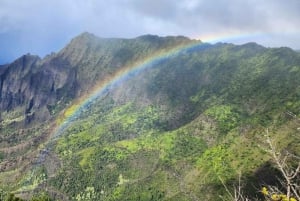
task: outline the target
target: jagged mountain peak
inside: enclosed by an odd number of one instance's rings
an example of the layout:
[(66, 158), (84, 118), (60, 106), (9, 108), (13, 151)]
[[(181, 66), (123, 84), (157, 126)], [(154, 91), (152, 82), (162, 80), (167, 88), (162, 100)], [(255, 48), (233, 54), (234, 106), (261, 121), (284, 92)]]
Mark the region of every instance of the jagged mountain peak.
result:
[(149, 34), (144, 34), (146, 35), (142, 35), (135, 38), (137, 39), (147, 41), (153, 42), (154, 41), (171, 40), (183, 40), (190, 41), (191, 39), (185, 36), (161, 36)]
[(190, 41), (197, 42), (201, 42), (200, 40), (196, 40), (183, 36), (164, 36), (164, 37), (156, 35), (148, 34), (139, 36), (135, 38), (107, 38), (99, 37), (93, 34), (88, 32), (84, 32), (71, 40), (70, 43), (61, 51), (66, 51), (66, 49), (78, 48), (79, 47), (83, 48), (83, 46), (87, 46), (91, 48), (98, 46), (116, 45), (116, 44), (120, 43), (129, 42), (127, 43), (144, 42), (151, 43), (153, 44), (158, 43), (162, 44), (171, 43), (175, 43), (192, 42)]
[(97, 41), (101, 40), (101, 38), (91, 33), (87, 32), (84, 32), (78, 35), (79, 36), (74, 37), (66, 47), (69, 46), (74, 45), (78, 45), (76, 44), (80, 45), (87, 44)]
[(29, 54), (24, 55), (20, 57), (10, 64), (8, 65), (6, 65), (5, 70), (1, 71), (9, 76), (18, 77), (22, 78), (23, 77), (30, 72), (34, 72), (34, 71), (39, 65), (41, 61), (41, 59), (40, 57), (36, 55), (32, 55), (28, 53)]
[(17, 65), (22, 65), (24, 67), (29, 65), (27, 64), (31, 64), (38, 61), (41, 61), (41, 58), (40, 57), (36, 55), (32, 55), (29, 53), (28, 53), (24, 55), (15, 60), (12, 64), (12, 66)]
[(99, 38), (97, 36), (92, 33), (88, 32), (84, 32), (80, 34), (76, 37), (73, 39), (80, 38), (91, 38), (95, 37)]
[(168, 36), (162, 37), (155, 35), (144, 35), (134, 38), (129, 39), (121, 38), (102, 38), (88, 32), (84, 32), (70, 41), (71, 42), (56, 55), (62, 58), (69, 62), (72, 66), (76, 66), (80, 63), (82, 64), (93, 60), (94, 63), (98, 63), (106, 54), (105, 60), (119, 60), (119, 58), (123, 58), (118, 62), (127, 62), (122, 60), (124, 59), (128, 60), (133, 58), (142, 57), (152, 52), (166, 48), (170, 48), (175, 47), (179, 45), (183, 45), (195, 43), (201, 43), (201, 40), (193, 40), (183, 36)]

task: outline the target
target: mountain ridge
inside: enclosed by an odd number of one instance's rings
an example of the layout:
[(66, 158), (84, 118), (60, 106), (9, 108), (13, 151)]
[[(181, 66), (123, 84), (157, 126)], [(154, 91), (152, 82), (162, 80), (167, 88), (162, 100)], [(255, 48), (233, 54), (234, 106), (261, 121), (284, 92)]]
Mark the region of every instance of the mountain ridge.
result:
[[(218, 177), (230, 185), (236, 178), (238, 170), (245, 172), (246, 185), (260, 185), (260, 178), (255, 175), (270, 159), (257, 145), (262, 139), (264, 128), (272, 128), (272, 138), (283, 142), (277, 146), (299, 153), (298, 138), (294, 136), (297, 131), (297, 121), (286, 115), (287, 111), (299, 116), (300, 98), (300, 55), (289, 48), (266, 48), (255, 43), (240, 45), (221, 43), (213, 45), (179, 36), (175, 37), (161, 37), (153, 35), (146, 35), (131, 39), (103, 39), (88, 33), (83, 33), (74, 39), (60, 51), (41, 59), (36, 56), (25, 55), (0, 71), (1, 134), (0, 151), (0, 168), (4, 171), (0, 175), (0, 187), (15, 192), (20, 196), (27, 197), (34, 191), (52, 190), (47, 192), (54, 198), (66, 197), (70, 200), (86, 199), (91, 200), (195, 200), (199, 199), (212, 200), (226, 193)], [(82, 110), (74, 120), (69, 122), (59, 138), (49, 144), (49, 138), (55, 131), (51, 127), (57, 127), (77, 110), (76, 100), (90, 94), (89, 90), (99, 81), (121, 69), (125, 66), (148, 57), (158, 52), (189, 45), (192, 47), (173, 56), (157, 62), (109, 91)], [(33, 157), (44, 152), (45, 162), (37, 166)], [(258, 193), (254, 190), (249, 190), (250, 196)], [(11, 173), (15, 168), (18, 174)]]

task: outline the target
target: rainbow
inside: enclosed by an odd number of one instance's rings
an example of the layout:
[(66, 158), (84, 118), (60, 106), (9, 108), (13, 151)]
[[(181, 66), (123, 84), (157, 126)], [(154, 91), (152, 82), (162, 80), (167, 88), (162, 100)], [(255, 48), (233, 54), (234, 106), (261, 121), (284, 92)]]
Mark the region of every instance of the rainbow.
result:
[(160, 50), (147, 57), (133, 63), (127, 65), (121, 68), (111, 75), (106, 76), (105, 78), (98, 83), (96, 83), (94, 88), (86, 95), (80, 98), (70, 105), (57, 120), (55, 128), (52, 129), (52, 132), (46, 141), (39, 146), (39, 153), (34, 166), (31, 171), (33, 175), (38, 170), (37, 168), (44, 163), (49, 152), (51, 148), (51, 143), (59, 138), (69, 126), (79, 118), (83, 111), (114, 88), (121, 85), (123, 83), (143, 71), (156, 65), (163, 61), (176, 56), (203, 45), (208, 43), (204, 43), (199, 40), (191, 40), (191, 42)]
[[(268, 34), (264, 32), (243, 33), (238, 31), (229, 31), (225, 33), (222, 32), (218, 33), (210, 33), (201, 35), (196, 37), (197, 38), (201, 39), (203, 42), (212, 43), (217, 43), (221, 41), (224, 42), (233, 43), (238, 44), (248, 42), (252, 42), (254, 41), (253, 40), (257, 41), (260, 39), (258, 38), (266, 37)], [(250, 38), (252, 41), (249, 41)]]
[[(240, 34), (235, 37), (231, 35), (218, 35), (214, 37), (205, 37), (205, 43), (200, 40), (192, 40), (192, 42), (187, 44), (181, 44), (174, 47), (162, 50), (155, 53), (132, 64), (130, 64), (121, 68), (113, 74), (109, 76), (97, 83), (90, 93), (76, 101), (70, 106), (66, 109), (64, 113), (57, 122), (57, 125), (52, 134), (50, 139), (57, 138), (64, 132), (67, 127), (79, 117), (83, 110), (92, 104), (98, 99), (102, 97), (112, 89), (118, 86), (144, 70), (153, 66), (169, 58), (176, 56), (192, 49), (208, 43), (221, 41), (220, 38), (227, 39), (243, 37), (247, 37), (247, 35), (244, 36)], [(215, 39), (219, 38), (220, 40)]]
[(199, 40), (192, 40), (192, 42), (185, 44), (180, 44), (174, 47), (169, 48), (158, 51), (153, 54), (134, 63), (128, 65), (121, 68), (111, 75), (106, 77), (98, 83), (94, 85), (96, 86), (88, 94), (76, 101), (66, 109), (61, 117), (57, 121), (57, 125), (50, 139), (55, 139), (59, 137), (71, 123), (75, 121), (80, 115), (84, 109), (88, 107), (92, 104), (97, 100), (102, 97), (106, 94), (112, 89), (120, 85), (125, 81), (128, 80), (146, 69), (151, 67), (165, 60), (176, 56), (206, 43), (204, 43)]

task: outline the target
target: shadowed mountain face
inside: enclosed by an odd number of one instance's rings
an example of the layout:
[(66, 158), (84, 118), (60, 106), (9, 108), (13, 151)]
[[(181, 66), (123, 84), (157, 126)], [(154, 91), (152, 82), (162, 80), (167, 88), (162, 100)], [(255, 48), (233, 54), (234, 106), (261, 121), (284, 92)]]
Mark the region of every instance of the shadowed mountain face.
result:
[(37, 115), (38, 119), (42, 121), (50, 118), (53, 113), (57, 112), (75, 98), (85, 94), (98, 81), (105, 78), (108, 75), (121, 68), (127, 63), (137, 60), (164, 48), (170, 48), (177, 45), (186, 43), (187, 44), (193, 42), (188, 39), (183, 37), (173, 37), (161, 38), (157, 36), (143, 36), (132, 40), (120, 39), (102, 39), (88, 33), (84, 33), (73, 39), (70, 44), (58, 53), (50, 55), (42, 60), (36, 56), (29, 55), (25, 55), (6, 67), (1, 68), (0, 75), (1, 86), (0, 90), (0, 110), (9, 112), (18, 109), (19, 115)]
[[(131, 39), (108, 39), (100, 38), (88, 33), (84, 33), (73, 39), (64, 49), (41, 60), (38, 56), (24, 55), (11, 64), (0, 68), (0, 188), (15, 192), (22, 197), (27, 197), (33, 193), (45, 190), (54, 198), (66, 200), (212, 200), (225, 193), (219, 178), (230, 185), (237, 177), (237, 172), (241, 171), (245, 173), (245, 180), (248, 186), (260, 185), (263, 181), (255, 171), (266, 167), (270, 157), (261, 149), (263, 138), (264, 128), (272, 128), (272, 137), (279, 142), (279, 149), (288, 149), (295, 153), (299, 153), (297, 133), (298, 120), (287, 114), (300, 115), (300, 54), (288, 48), (266, 48), (254, 43), (236, 45), (219, 43), (214, 45), (206, 44), (180, 36), (176, 37), (162, 37), (147, 35)], [(56, 140), (48, 140), (55, 134), (55, 130), (70, 113), (74, 113), (72, 105), (76, 105), (81, 97), (88, 97), (97, 84), (111, 77), (123, 68), (137, 65), (148, 58), (186, 46), (192, 46), (151, 64), (147, 68), (133, 75), (109, 90), (89, 105), (81, 109), (76, 118), (69, 122)], [(253, 195), (258, 191), (249, 189), (249, 194)], [(270, 175), (265, 182), (273, 181)]]

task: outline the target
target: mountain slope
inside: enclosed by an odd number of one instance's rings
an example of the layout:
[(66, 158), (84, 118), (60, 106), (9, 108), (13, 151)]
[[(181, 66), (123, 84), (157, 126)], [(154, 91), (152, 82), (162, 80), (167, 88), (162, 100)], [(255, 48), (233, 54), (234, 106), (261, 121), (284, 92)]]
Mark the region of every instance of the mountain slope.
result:
[[(0, 127), (2, 135), (1, 143), (5, 150), (12, 146), (23, 144), (25, 140), (32, 141), (37, 145), (46, 138), (50, 128), (44, 125), (53, 125), (53, 122), (59, 113), (74, 100), (82, 96), (89, 94), (90, 89), (98, 82), (109, 76), (129, 62), (133, 62), (129, 56), (125, 57), (123, 53), (129, 49), (136, 59), (142, 58), (159, 50), (170, 48), (193, 42), (186, 38), (182, 37), (169, 37), (161, 43), (157, 41), (155, 46), (150, 46), (152, 37), (163, 40), (156, 36), (146, 36), (130, 40), (120, 39), (102, 39), (88, 33), (83, 33), (73, 40), (62, 50), (59, 53), (50, 55), (42, 60), (35, 56), (25, 55), (11, 64), (1, 70), (0, 81), (1, 85), (0, 92), (0, 105), (1, 113), (0, 118), (1, 122)], [(139, 50), (147, 50), (144, 52)]]
[[(300, 77), (300, 54), (288, 48), (265, 48), (254, 43), (236, 46), (231, 44), (205, 44), (182, 37), (161, 37), (148, 35), (132, 39), (102, 39), (88, 33), (84, 33), (73, 40), (60, 52), (41, 59), (27, 55), (10, 65), (1, 74), (1, 96), (3, 101), (2, 130), (2, 156), (0, 181), (4, 186), (9, 183), (11, 189), (21, 196), (46, 189), (54, 198), (68, 200), (209, 200), (219, 199), (219, 195), (227, 196), (220, 179), (229, 185), (237, 179), (238, 172), (243, 172), (249, 193), (253, 195), (257, 192), (249, 187), (268, 182), (261, 179), (259, 172), (271, 159), (262, 148), (264, 139), (265, 128), (270, 128), (272, 138), (277, 141), (279, 149), (286, 149), (299, 154), (298, 120), (287, 114), (299, 115)], [(80, 112), (59, 135), (55, 141), (51, 136), (58, 134), (50, 127), (58, 123), (80, 97), (85, 96), (96, 83), (112, 75), (118, 70), (149, 58), (157, 52), (170, 51), (182, 46), (189, 47), (150, 65), (146, 69), (117, 85)], [(41, 115), (28, 122), (28, 114), (38, 114), (40, 111), (48, 127), (40, 121)], [(19, 76), (21, 84), (15, 81), (13, 85), (8, 84), (9, 76)], [(19, 92), (23, 83), (30, 83), (26, 89)], [(32, 138), (37, 140), (33, 143), (26, 145), (25, 141)], [(8, 94), (14, 94), (11, 102)], [(24, 94), (21, 98), (17, 99), (17, 94)], [(17, 132), (12, 136), (11, 131)], [(19, 162), (13, 162), (20, 158)]]

